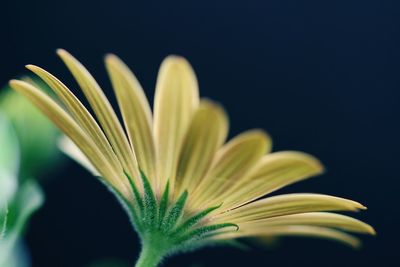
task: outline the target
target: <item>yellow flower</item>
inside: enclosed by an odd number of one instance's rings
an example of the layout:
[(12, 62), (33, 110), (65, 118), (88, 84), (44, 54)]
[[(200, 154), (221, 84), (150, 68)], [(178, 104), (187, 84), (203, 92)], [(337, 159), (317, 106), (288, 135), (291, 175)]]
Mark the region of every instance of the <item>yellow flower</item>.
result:
[[(74, 143), (64, 140), (63, 147), (68, 153), (101, 178), (123, 202), (145, 246), (149, 244), (169, 253), (160, 243), (179, 251), (183, 246), (209, 243), (244, 237), (299, 235), (334, 239), (356, 247), (360, 244), (358, 239), (346, 232), (375, 234), (371, 226), (348, 216), (333, 213), (329, 211), (356, 211), (366, 209), (363, 205), (351, 200), (320, 194), (290, 194), (261, 198), (268, 194), (288, 185), (322, 173), (324, 168), (317, 159), (303, 152), (287, 151), (271, 153), (271, 139), (263, 130), (249, 130), (226, 142), (229, 125), (226, 113), (219, 104), (209, 100), (200, 99), (196, 77), (189, 63), (181, 57), (171, 56), (163, 61), (157, 79), (153, 114), (146, 97), (137, 79), (124, 63), (114, 55), (106, 56), (105, 62), (119, 106), (124, 125), (120, 124), (116, 114), (97, 82), (77, 60), (64, 50), (58, 50), (58, 54), (76, 79), (86, 97), (95, 116), (91, 114), (67, 87), (51, 74), (36, 66), (30, 65), (26, 66), (45, 81), (55, 92), (63, 106), (29, 83), (15, 80), (9, 82), (13, 88), (27, 97), (41, 109)], [(142, 261), (141, 266), (149, 266)]]

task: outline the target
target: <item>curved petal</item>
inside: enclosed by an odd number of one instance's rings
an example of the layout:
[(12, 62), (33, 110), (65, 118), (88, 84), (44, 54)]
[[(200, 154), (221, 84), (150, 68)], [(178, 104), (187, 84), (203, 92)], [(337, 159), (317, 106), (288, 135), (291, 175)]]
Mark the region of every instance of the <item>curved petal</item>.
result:
[(126, 180), (122, 179), (120, 174), (115, 172), (108, 160), (100, 151), (97, 146), (93, 141), (80, 127), (69, 114), (64, 111), (57, 103), (39, 89), (36, 88), (28, 83), (16, 80), (11, 80), (10, 85), (11, 87), (25, 96), (43, 112), (47, 115), (49, 119), (55, 123), (59, 129), (67, 135), (81, 150), (91, 162), (96, 169), (101, 173), (103, 178), (109, 181), (109, 183), (118, 189), (121, 193), (130, 198), (130, 188)]
[(131, 149), (129, 143), (121, 125), (111, 105), (98, 84), (89, 72), (81, 63), (65, 50), (60, 49), (56, 51), (68, 68), (80, 86), (91, 106), (95, 114), (114, 150), (116, 155), (120, 161), (124, 170), (128, 172), (139, 185), (140, 183), (139, 172), (136, 158), (133, 151)]
[(333, 240), (350, 246), (354, 248), (358, 248), (362, 245), (358, 238), (340, 231), (328, 228), (323, 227), (295, 225), (293, 226), (279, 226), (268, 228), (269, 229), (264, 231), (257, 229), (242, 229), (237, 232), (232, 232), (227, 233), (214, 237), (214, 239), (226, 239), (242, 237), (261, 237), (294, 236), (298, 236), (318, 238)]
[(110, 161), (115, 170), (122, 173), (122, 169), (121, 165), (116, 156), (109, 142), (101, 129), (95, 120), (90, 113), (84, 106), (68, 88), (60, 81), (54, 76), (48, 72), (41, 68), (36, 66), (31, 65), (27, 65), (26, 67), (40, 77), (51, 88), (66, 107), (71, 114), (75, 119), (80, 126), (93, 140), (98, 146), (100, 150)]
[(274, 153), (264, 156), (250, 172), (238, 183), (230, 190), (230, 194), (224, 201), (224, 207), (227, 209), (232, 209), (250, 202), (265, 195), (288, 185), (308, 178), (323, 173), (323, 166), (315, 157), (301, 152), (288, 151)]
[(188, 190), (189, 194), (193, 191), (210, 166), (215, 153), (220, 146), (224, 143), (228, 133), (228, 119), (226, 114), (222, 107), (215, 103), (203, 100), (194, 115), (184, 140), (179, 158), (176, 178), (175, 191), (176, 189), (175, 195), (179, 196), (184, 190)]
[(197, 80), (193, 71), (190, 65), (185, 59), (175, 56), (170, 56), (165, 59), (161, 65), (158, 76), (154, 102), (154, 133), (157, 158), (157, 177), (159, 181), (159, 185), (157, 190), (159, 194), (169, 178), (171, 184), (171, 188), (173, 188), (176, 172), (178, 158), (184, 136), (188, 127), (193, 114), (198, 107), (199, 97)]
[(346, 199), (327, 195), (303, 193), (304, 194), (288, 194), (271, 197), (256, 201), (232, 210), (214, 216), (216, 221), (227, 221), (235, 223), (241, 223), (249, 221), (269, 218), (273, 217), (307, 212), (328, 211), (357, 211), (360, 209), (366, 209), (364, 206), (357, 202)]
[(241, 179), (247, 171), (249, 171), (264, 154), (270, 151), (272, 142), (269, 136), (264, 131), (258, 130), (250, 130), (238, 135), (218, 150), (213, 162), (212, 166), (191, 197), (190, 201), (194, 206), (207, 207), (220, 204), (228, 194), (229, 189), (235, 184), (240, 183)]
[(140, 84), (134, 75), (124, 63), (115, 55), (108, 55), (105, 60), (107, 69), (112, 82), (115, 94), (118, 102), (128, 135), (132, 149), (133, 149), (137, 158), (140, 169), (145, 173), (153, 185), (155, 185), (155, 154), (154, 141), (152, 131), (152, 116), (150, 107), (148, 101)]
[(332, 213), (326, 212), (311, 212), (307, 213), (295, 214), (282, 216), (242, 223), (240, 227), (244, 229), (247, 228), (259, 229), (267, 232), (270, 227), (281, 226), (301, 225), (308, 226), (316, 226), (334, 228), (344, 231), (367, 234), (376, 235), (375, 230), (369, 225), (361, 221), (351, 217), (339, 214)]

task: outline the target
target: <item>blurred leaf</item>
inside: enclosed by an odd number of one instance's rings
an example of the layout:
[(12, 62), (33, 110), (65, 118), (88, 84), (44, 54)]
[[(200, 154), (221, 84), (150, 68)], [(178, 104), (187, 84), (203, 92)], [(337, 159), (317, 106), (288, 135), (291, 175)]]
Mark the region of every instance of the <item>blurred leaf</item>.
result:
[[(44, 167), (47, 167), (53, 163), (59, 154), (57, 147), (58, 130), (54, 126), (39, 110), (24, 97), (11, 89), (7, 87), (0, 96), (0, 111), (4, 113), (10, 121), (14, 127), (19, 141), (21, 154), (20, 178), (23, 178), (38, 174)], [(40, 80), (36, 79), (24, 78), (45, 91), (50, 89)]]
[(18, 242), (14, 247), (14, 248), (8, 256), (7, 258), (2, 261), (0, 259), (0, 267), (28, 267), (30, 266), (28, 254), (26, 246), (21, 242)]
[(3, 239), (4, 236), (6, 231), (8, 211), (8, 207), (6, 203), (3, 203), (1, 207), (0, 205), (0, 240)]
[(4, 208), (6, 203), (12, 198), (16, 190), (18, 181), (17, 179), (19, 162), (19, 147), (18, 142), (15, 131), (13, 129), (9, 121), (5, 117), (4, 115), (0, 113), (0, 176), (0, 208)]
[(9, 261), (9, 258), (14, 252), (15, 247), (20, 239), (20, 237), (23, 232), (24, 227), (27, 221), (30, 217), (38, 208), (42, 206), (44, 199), (43, 194), (38, 184), (33, 180), (28, 180), (23, 183), (18, 191), (14, 200), (10, 203), (9, 208), (9, 214), (7, 222), (7, 230), (2, 240), (0, 240), (0, 267), (8, 267), (8, 265), (5, 265), (5, 261)]
[(18, 144), (15, 133), (12, 128), (10, 124), (2, 114), (0, 114), (0, 148), (1, 146), (0, 155), (0, 241), (4, 238), (7, 228), (8, 214), (8, 203), (13, 197), (17, 188), (17, 177), (19, 158), (18, 148)]

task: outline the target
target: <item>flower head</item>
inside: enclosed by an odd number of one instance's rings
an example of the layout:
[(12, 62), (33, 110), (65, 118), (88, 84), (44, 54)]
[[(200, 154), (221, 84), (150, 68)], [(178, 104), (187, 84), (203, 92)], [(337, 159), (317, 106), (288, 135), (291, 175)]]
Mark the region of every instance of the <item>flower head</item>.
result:
[[(303, 152), (287, 151), (271, 153), (271, 139), (263, 130), (252, 130), (242, 133), (226, 142), (229, 124), (225, 111), (219, 104), (209, 100), (200, 99), (196, 77), (189, 63), (181, 57), (171, 56), (163, 61), (157, 79), (153, 114), (146, 97), (137, 79), (124, 63), (114, 55), (108, 55), (105, 61), (123, 120), (122, 126), (115, 112), (98, 84), (85, 67), (66, 51), (59, 49), (58, 54), (75, 78), (87, 99), (94, 114), (89, 111), (62, 82), (43, 69), (32, 65), (27, 66), (53, 89), (61, 105), (31, 84), (15, 80), (9, 82), (13, 88), (26, 96), (44, 112), (72, 141), (64, 140), (63, 148), (107, 184), (122, 202), (143, 242), (144, 254), (150, 254), (149, 247), (159, 251), (159, 255), (207, 244), (244, 237), (299, 235), (327, 238), (337, 240), (353, 246), (359, 246), (358, 239), (344, 232), (375, 234), (372, 227), (358, 220), (330, 211), (355, 211), (366, 209), (363, 205), (351, 200), (320, 194), (290, 194), (261, 198), (268, 194), (288, 185), (322, 173), (324, 168), (317, 159)], [(145, 256), (139, 261), (138, 266), (151, 266)]]

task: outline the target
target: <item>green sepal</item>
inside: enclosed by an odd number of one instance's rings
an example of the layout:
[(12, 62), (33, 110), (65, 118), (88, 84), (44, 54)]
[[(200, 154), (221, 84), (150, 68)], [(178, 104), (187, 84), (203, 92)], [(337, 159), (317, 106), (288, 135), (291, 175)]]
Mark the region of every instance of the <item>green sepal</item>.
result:
[(163, 232), (169, 231), (174, 227), (180, 218), (183, 213), (184, 208), (188, 196), (188, 192), (184, 191), (178, 199), (175, 204), (169, 211), (161, 227)]
[(185, 232), (191, 228), (192, 226), (196, 225), (199, 221), (205, 217), (210, 213), (215, 210), (219, 208), (223, 204), (220, 204), (220, 205), (208, 208), (200, 212), (189, 218), (178, 226), (175, 230), (173, 234), (175, 235), (179, 235)]
[(132, 179), (130, 175), (124, 170), (124, 172), (127, 177), (129, 182), (135, 199), (141, 215), (143, 216), (145, 211), (144, 204), (142, 197), (135, 183)]
[(238, 231), (240, 227), (236, 224), (230, 223), (221, 223), (223, 224), (219, 224), (204, 226), (193, 230), (188, 233), (178, 237), (176, 241), (179, 243), (181, 242), (185, 242), (199, 240), (213, 236), (217, 234), (219, 233), (214, 231), (229, 227), (233, 227), (237, 228), (234, 230)]
[(158, 208), (156, 199), (148, 179), (142, 170), (140, 170), (140, 173), (143, 185), (144, 193), (144, 222), (148, 225), (153, 227), (156, 225), (158, 214)]
[(159, 206), (159, 225), (161, 226), (163, 222), (167, 209), (168, 205), (169, 191), (170, 186), (169, 179), (166, 185), (165, 189), (161, 198)]

